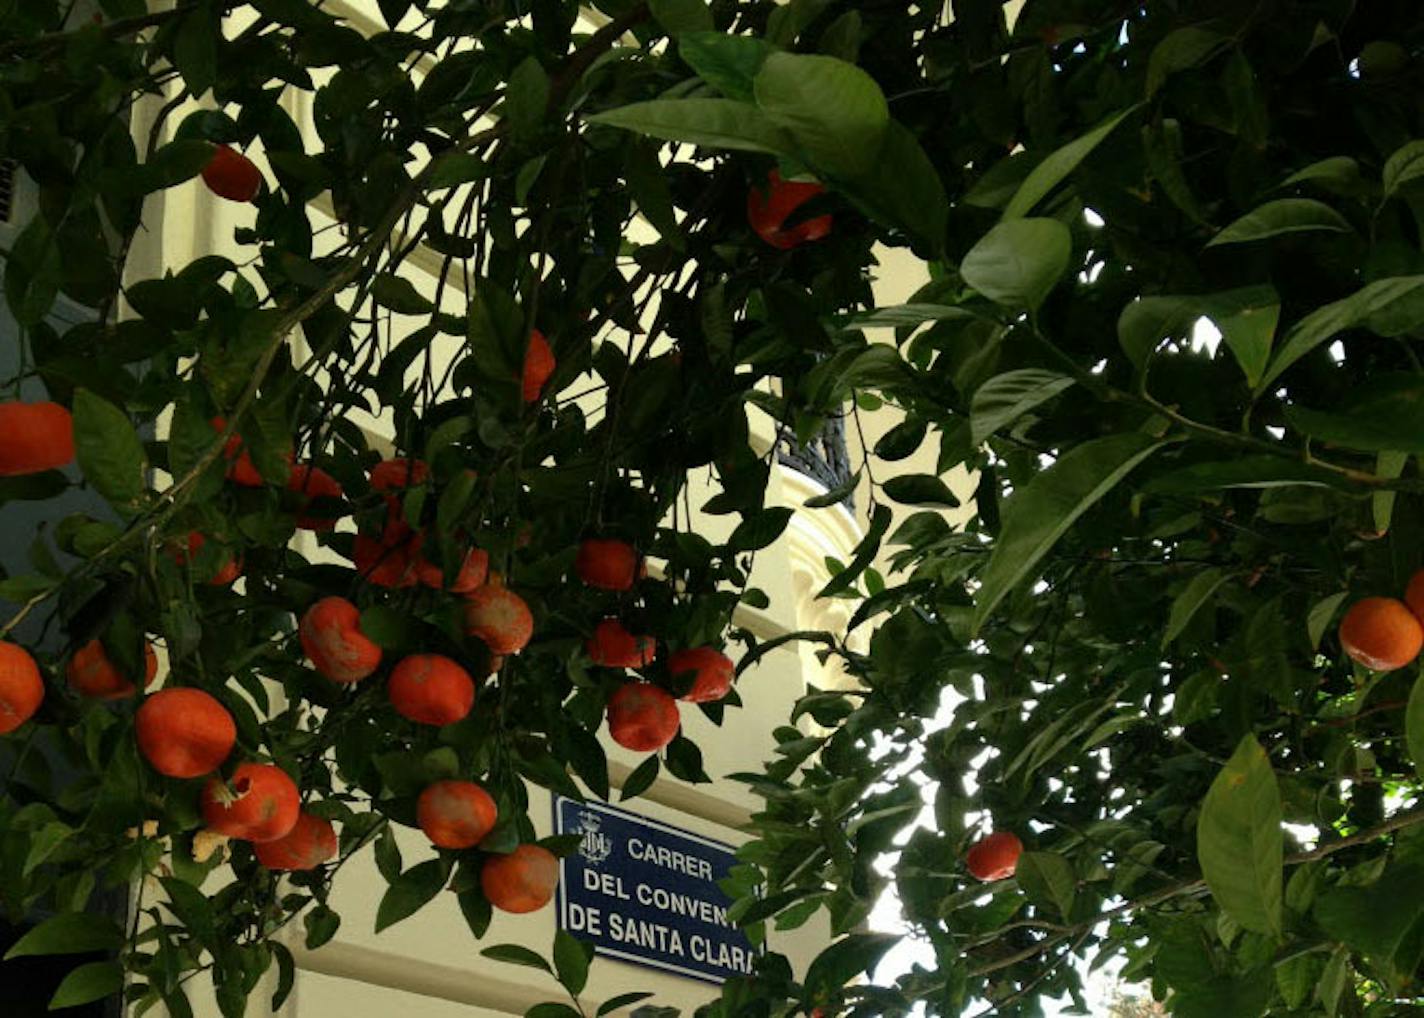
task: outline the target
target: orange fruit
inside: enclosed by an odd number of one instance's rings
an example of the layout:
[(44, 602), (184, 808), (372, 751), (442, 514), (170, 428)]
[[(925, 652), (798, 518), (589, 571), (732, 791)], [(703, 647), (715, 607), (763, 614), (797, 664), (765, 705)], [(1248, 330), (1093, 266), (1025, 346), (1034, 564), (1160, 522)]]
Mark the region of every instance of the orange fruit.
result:
[(1372, 597), (1357, 601), (1346, 613), (1339, 626), (1339, 638), (1345, 652), (1354, 660), (1368, 668), (1378, 671), (1392, 671), (1411, 663), (1424, 647), (1424, 626), (1404, 602), (1392, 598)]
[[(67, 679), (71, 687), (84, 696), (104, 700), (114, 700), (132, 697), (137, 693), (136, 685), (131, 679), (121, 674), (109, 658), (101, 641), (95, 638), (72, 654), (66, 670)], [(157, 659), (151, 643), (144, 641), (145, 667), (144, 687), (150, 685), (157, 672)]]
[(313, 500), (320, 498), (338, 500), (345, 496), (341, 485), (325, 471), (309, 464), (296, 464), (292, 468), (287, 485), (287, 490), (300, 493), (304, 498), (295, 523), (298, 528), (316, 531), (325, 531), (335, 528), (337, 518), (321, 514), (325, 511), (309, 512)]
[(615, 742), (628, 749), (638, 752), (653, 752), (669, 744), (676, 736), (680, 727), (680, 716), (676, 702), (671, 695), (659, 687), (647, 683), (631, 682), (621, 687), (610, 697), (607, 707), (607, 716), (610, 732)]
[(202, 179), (213, 193), (228, 200), (243, 203), (251, 202), (261, 188), (262, 176), (255, 164), (244, 155), (226, 145), (219, 145), (202, 171)]
[[(227, 586), (242, 574), (242, 562), (239, 557), (229, 554), (212, 577), (206, 581), (209, 585), (220, 586)], [(186, 539), (186, 549), (178, 548), (173, 553), (174, 560), (180, 565), (185, 565), (197, 554), (206, 543), (206, 538), (200, 531), (190, 531)]]
[(530, 335), (523, 362), (522, 377), (522, 390), (523, 400), (527, 403), (536, 402), (541, 396), (543, 389), (556, 367), (556, 360), (551, 347), (540, 330), (532, 329)]
[(1011, 832), (994, 832), (978, 842), (966, 852), (965, 863), (970, 873), (978, 879), (986, 882), (1006, 879), (1014, 875), (1018, 859), (1022, 853), (1023, 846), (1019, 838)]
[(524, 648), (532, 637), (533, 625), (532, 613), (523, 599), (499, 583), (487, 582), (466, 594), (464, 617), (466, 634), (482, 639), (493, 654), (502, 655), (516, 653)]
[(378, 463), (370, 469), (370, 481), (373, 490), (382, 492), (404, 489), (417, 486), (425, 482), (429, 476), (429, 466), (421, 459), (391, 458)]
[[(261, 487), (264, 483), (264, 479), (256, 467), (249, 453), (245, 451), (243, 442), (240, 436), (236, 432), (227, 438), (224, 444), (223, 456), (229, 465), (224, 476), (238, 485), (250, 487)], [(220, 433), (228, 426), (225, 418), (218, 416), (210, 419), (210, 425), (215, 433)]]
[(446, 780), (432, 784), (423, 790), (417, 800), (417, 824), (435, 846), (442, 848), (463, 849), (475, 846), (488, 835), (497, 822), (497, 808), (493, 799), (482, 787), (470, 781)]
[(545, 906), (552, 898), (559, 879), (559, 864), (557, 858), (548, 850), (536, 845), (523, 844), (507, 855), (494, 855), (484, 863), (481, 872), (481, 888), (491, 905), (503, 911), (518, 914), (533, 912)]
[(731, 689), (735, 673), (735, 666), (727, 656), (711, 647), (698, 647), (675, 652), (669, 659), (669, 670), (674, 677), (690, 673), (694, 676), (692, 686), (680, 699), (695, 703), (713, 702), (723, 699)]
[(307, 871), (335, 857), (338, 851), (338, 841), (330, 820), (301, 811), (295, 825), (288, 834), (275, 840), (258, 843), (253, 846), (258, 862), (267, 869), (277, 871)]
[(1420, 569), (1413, 574), (1407, 586), (1404, 599), (1406, 604), (1414, 614), (1424, 625), (1424, 569)]
[(0, 477), (27, 475), (65, 466), (73, 461), (75, 453), (71, 412), (55, 402), (0, 402)]
[[(458, 574), (449, 589), (452, 594), (467, 595), (488, 581), (489, 573), (489, 554), (481, 549), (474, 548), (468, 551)], [(443, 589), (443, 569), (421, 556), (415, 565), (421, 583), (433, 589)]]
[(645, 666), (653, 661), (656, 655), (656, 640), (651, 636), (631, 634), (619, 620), (605, 619), (596, 625), (593, 636), (586, 642), (586, 651), (595, 664), (606, 667), (628, 668)]
[(277, 840), (289, 834), (297, 824), (300, 811), (300, 795), (296, 784), (286, 772), (275, 765), (246, 762), (237, 766), (229, 782), (215, 776), (207, 783), (202, 794), (200, 806), (205, 823), (210, 830), (229, 837), (259, 843)]
[(341, 683), (356, 682), (372, 674), (380, 664), (382, 649), (362, 633), (360, 626), (360, 612), (351, 602), (341, 597), (329, 596), (318, 601), (307, 610), (299, 626), (299, 635), (305, 654), (319, 672), (333, 681)]
[(417, 654), (404, 658), (392, 670), (388, 684), (388, 696), (396, 712), (417, 723), (440, 726), (453, 723), (466, 717), (472, 708), (476, 692), (474, 682), (466, 670), (450, 658), (435, 654)]
[(828, 213), (785, 227), (785, 222), (804, 203), (823, 193), (824, 189), (820, 184), (812, 182), (783, 181), (778, 171), (774, 168), (770, 173), (766, 191), (754, 188), (749, 191), (747, 205), (747, 219), (754, 232), (767, 243), (781, 250), (790, 250), (804, 243), (821, 239), (830, 233), (834, 218)]
[(164, 689), (146, 698), (135, 713), (135, 734), (139, 750), (151, 766), (160, 773), (174, 778), (193, 778), (212, 772), (227, 758), (236, 741), (236, 727), (231, 715), (216, 698), (198, 689), (175, 687)]
[(6, 734), (18, 728), (32, 717), (44, 699), (45, 689), (38, 667), (29, 652), (16, 644), (0, 641), (0, 734)]
[(359, 533), (354, 540), (352, 554), (353, 560), (362, 578), (375, 585), (393, 588), (412, 587), (418, 580), (420, 567), (419, 550), (424, 536), (415, 533), (400, 519), (389, 519), (385, 525), (380, 539)]
[(634, 548), (625, 541), (606, 539), (588, 539), (581, 542), (575, 562), (575, 570), (580, 579), (589, 586), (610, 591), (625, 591), (630, 590), (638, 576), (640, 559)]

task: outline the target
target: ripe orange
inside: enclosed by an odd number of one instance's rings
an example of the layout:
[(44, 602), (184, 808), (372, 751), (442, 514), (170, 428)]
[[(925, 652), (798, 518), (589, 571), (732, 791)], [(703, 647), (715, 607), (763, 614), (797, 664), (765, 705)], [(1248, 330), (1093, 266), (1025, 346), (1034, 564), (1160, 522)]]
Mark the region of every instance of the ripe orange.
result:
[(475, 846), (488, 835), (497, 822), (497, 807), (491, 796), (481, 787), (472, 781), (446, 780), (432, 784), (423, 790), (417, 800), (417, 819), (419, 827), (438, 848), (463, 849)]
[[(242, 574), (242, 562), (239, 557), (229, 554), (212, 577), (207, 580), (208, 585), (227, 586)], [(173, 558), (180, 565), (186, 565), (201, 549), (206, 543), (206, 537), (199, 531), (191, 531), (186, 538), (186, 549), (180, 548), (174, 550)]]
[(323, 515), (321, 511), (314, 512), (309, 509), (314, 499), (321, 498), (337, 500), (343, 498), (344, 493), (340, 484), (322, 469), (308, 464), (297, 464), (292, 467), (286, 490), (301, 493), (304, 497), (296, 522), (297, 528), (321, 531), (333, 529), (337, 520), (331, 516)]
[(193, 778), (212, 772), (227, 758), (236, 741), (236, 727), (231, 715), (216, 698), (198, 689), (171, 686), (147, 697), (140, 706), (135, 717), (135, 734), (139, 750), (152, 767), (161, 774), (177, 778)]
[[(225, 475), (228, 479), (241, 486), (258, 487), (264, 485), (264, 480), (247, 451), (240, 436), (234, 433), (225, 440), (223, 453), (224, 459), (229, 463)], [(210, 419), (209, 423), (215, 433), (221, 433), (226, 427), (226, 419), (220, 416)]]
[[(478, 547), (468, 551), (457, 576), (449, 588), (449, 592), (464, 596), (469, 594), (489, 580), (489, 554)], [(416, 563), (416, 567), (420, 582), (433, 589), (440, 590), (444, 585), (443, 569), (421, 556)]]
[(533, 625), (532, 613), (523, 599), (503, 586), (501, 583), (489, 582), (474, 589), (466, 597), (464, 616), (466, 633), (481, 639), (494, 654), (501, 655), (516, 653), (524, 648), (532, 637)]
[(6, 734), (18, 728), (32, 717), (44, 699), (45, 689), (39, 670), (33, 658), (24, 648), (10, 642), (0, 642), (0, 734)]
[(978, 879), (986, 882), (1007, 879), (1015, 874), (1017, 862), (1024, 848), (1020, 840), (1014, 833), (1005, 831), (992, 833), (971, 847), (965, 857), (966, 866), (970, 873)]
[(485, 862), (481, 872), (481, 886), (487, 900), (495, 907), (510, 913), (521, 914), (535, 911), (545, 906), (552, 898), (559, 879), (559, 864), (557, 858), (549, 851), (537, 845), (523, 844), (510, 854), (492, 856)]
[(679, 709), (673, 697), (660, 687), (640, 682), (631, 682), (621, 687), (610, 697), (607, 707), (607, 716), (610, 732), (615, 742), (628, 749), (639, 752), (653, 752), (669, 744), (677, 735), (680, 725)]
[(1404, 602), (1392, 598), (1372, 597), (1357, 601), (1346, 613), (1339, 626), (1339, 636), (1342, 647), (1351, 658), (1368, 668), (1378, 671), (1392, 671), (1411, 663), (1424, 647), (1424, 626)]
[(1406, 589), (1404, 601), (1417, 618), (1424, 624), (1424, 569), (1420, 569), (1413, 574)]
[(575, 562), (575, 570), (580, 579), (589, 586), (610, 591), (627, 591), (632, 587), (637, 577), (640, 562), (638, 554), (631, 545), (624, 541), (608, 539), (588, 539), (581, 542)]
[(380, 664), (382, 649), (362, 633), (360, 626), (360, 611), (348, 600), (330, 595), (318, 601), (307, 610), (299, 627), (299, 635), (305, 654), (320, 673), (335, 682), (344, 683), (356, 682), (370, 675)]
[(371, 468), (370, 477), (372, 489), (381, 492), (404, 489), (417, 486), (425, 482), (429, 476), (429, 466), (421, 459), (391, 458), (378, 463)]
[(669, 659), (669, 669), (672, 675), (679, 676), (691, 672), (694, 676), (692, 686), (680, 699), (695, 703), (713, 702), (723, 699), (731, 689), (735, 673), (735, 666), (728, 657), (711, 647), (698, 647), (675, 652)]
[(523, 400), (527, 403), (536, 402), (541, 396), (543, 389), (556, 367), (556, 360), (551, 347), (540, 330), (532, 329), (530, 335), (523, 363), (522, 378), (522, 390)]
[[(73, 653), (66, 670), (66, 676), (71, 687), (84, 696), (104, 700), (124, 699), (136, 695), (136, 685), (131, 679), (121, 674), (109, 658), (101, 641), (95, 638)], [(151, 643), (145, 641), (145, 668), (144, 687), (150, 685), (157, 672), (157, 659)]]
[(54, 402), (27, 403), (15, 401), (0, 402), (0, 477), (27, 475), (65, 466), (73, 461), (75, 453), (71, 413), (64, 407)]
[(220, 145), (215, 150), (210, 160), (202, 171), (202, 179), (211, 191), (222, 198), (241, 203), (250, 202), (259, 192), (262, 182), (262, 175), (254, 163), (245, 156), (226, 145)]
[(593, 636), (586, 642), (586, 651), (595, 664), (607, 667), (631, 668), (644, 666), (652, 662), (656, 655), (656, 641), (652, 636), (631, 634), (619, 620), (605, 619), (596, 625)]
[(472, 708), (476, 692), (474, 682), (466, 670), (450, 658), (435, 654), (417, 654), (405, 658), (392, 669), (388, 685), (388, 695), (393, 708), (404, 717), (418, 723), (441, 726), (453, 723), (466, 717)]
[(825, 191), (820, 184), (811, 182), (783, 181), (778, 171), (774, 168), (770, 173), (766, 192), (755, 188), (749, 191), (747, 203), (747, 218), (754, 232), (767, 243), (781, 250), (789, 250), (805, 243), (823, 238), (830, 233), (834, 219), (829, 213), (800, 222), (788, 228), (783, 228), (786, 220), (802, 205)]
[(274, 840), (255, 844), (254, 851), (259, 863), (270, 871), (307, 871), (337, 856), (338, 842), (331, 821), (302, 811), (295, 825), (287, 835)]
[(216, 776), (208, 782), (202, 794), (200, 806), (204, 821), (209, 829), (223, 835), (256, 843), (273, 841), (288, 835), (297, 824), (300, 811), (300, 795), (296, 784), (286, 772), (275, 765), (246, 762), (238, 765), (228, 783)]
[(397, 588), (413, 586), (418, 581), (420, 565), (419, 554), (423, 536), (414, 532), (399, 518), (388, 519), (380, 539), (359, 533), (354, 540), (352, 556), (358, 571), (365, 580), (379, 586)]

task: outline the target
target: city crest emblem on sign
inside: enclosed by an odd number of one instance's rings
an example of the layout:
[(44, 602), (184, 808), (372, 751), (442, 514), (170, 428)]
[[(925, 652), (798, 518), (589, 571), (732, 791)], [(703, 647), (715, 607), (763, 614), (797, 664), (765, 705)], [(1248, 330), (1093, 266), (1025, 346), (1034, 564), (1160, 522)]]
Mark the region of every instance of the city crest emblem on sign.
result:
[(584, 811), (579, 814), (579, 829), (582, 835), (580, 846), (580, 854), (588, 865), (595, 866), (603, 862), (613, 853), (613, 839), (601, 830), (602, 819), (596, 812)]

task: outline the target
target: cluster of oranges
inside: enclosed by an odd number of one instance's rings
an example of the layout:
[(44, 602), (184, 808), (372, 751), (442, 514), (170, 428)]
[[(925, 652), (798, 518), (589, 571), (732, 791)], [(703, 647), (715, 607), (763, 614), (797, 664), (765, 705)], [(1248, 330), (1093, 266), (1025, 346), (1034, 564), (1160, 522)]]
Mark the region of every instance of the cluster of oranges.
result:
[(1342, 619), (1338, 632), (1342, 648), (1350, 658), (1370, 669), (1377, 671), (1393, 671), (1412, 663), (1424, 647), (1424, 595), (1424, 568), (1413, 575), (1407, 586), (1403, 601), (1387, 597), (1369, 597), (1354, 603)]

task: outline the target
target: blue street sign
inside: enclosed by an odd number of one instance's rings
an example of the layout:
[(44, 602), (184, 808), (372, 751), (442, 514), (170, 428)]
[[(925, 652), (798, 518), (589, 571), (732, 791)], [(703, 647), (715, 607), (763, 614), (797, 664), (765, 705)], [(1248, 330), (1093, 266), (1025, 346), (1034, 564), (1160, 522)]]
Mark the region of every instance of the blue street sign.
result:
[(731, 846), (597, 802), (582, 803), (554, 795), (555, 832), (583, 835), (579, 851), (562, 860), (558, 891), (559, 927), (594, 946), (599, 954), (714, 983), (750, 972), (759, 951), (726, 916), (732, 901), (717, 885), (737, 862)]

